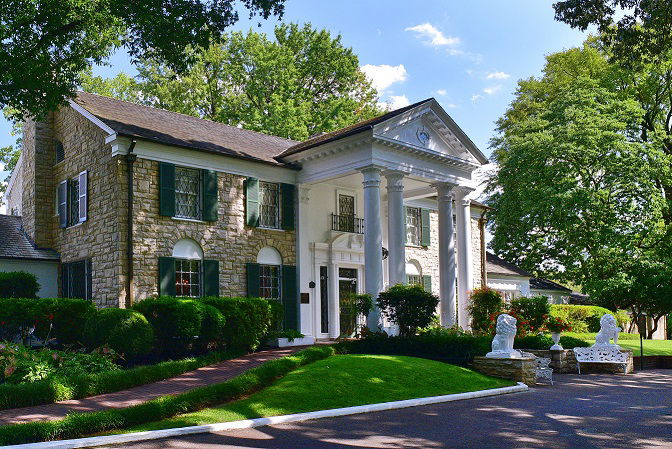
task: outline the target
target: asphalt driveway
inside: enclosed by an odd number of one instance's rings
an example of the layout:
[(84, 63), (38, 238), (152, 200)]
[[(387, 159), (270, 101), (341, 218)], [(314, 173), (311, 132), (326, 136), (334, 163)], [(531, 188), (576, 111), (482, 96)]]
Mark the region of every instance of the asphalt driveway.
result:
[(440, 448), (444, 447), (491, 448), (672, 448), (672, 370), (651, 370), (628, 375), (556, 375), (556, 386), (540, 386), (525, 393), (343, 417), (331, 418), (231, 432), (195, 435), (123, 445), (123, 447), (149, 449), (237, 447), (242, 448)]

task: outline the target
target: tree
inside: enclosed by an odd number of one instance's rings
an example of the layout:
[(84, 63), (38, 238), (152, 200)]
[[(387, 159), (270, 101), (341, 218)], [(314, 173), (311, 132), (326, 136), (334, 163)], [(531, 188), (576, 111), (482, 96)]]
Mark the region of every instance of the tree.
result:
[[(12, 106), (16, 119), (22, 119), (26, 116), (41, 116), (63, 104), (73, 93), (80, 80), (80, 73), (92, 65), (103, 63), (116, 48), (124, 47), (134, 61), (143, 58), (152, 58), (163, 61), (174, 70), (181, 71), (193, 57), (186, 50), (191, 46), (204, 46), (220, 37), (223, 31), (239, 19), (234, 0), (134, 0), (43, 0), (38, 2), (30, 0), (5, 0), (0, 21), (0, 66), (4, 67), (0, 74), (0, 107)], [(283, 13), (285, 0), (243, 0), (242, 4), (253, 16), (258, 14), (265, 18)]]
[(225, 35), (221, 41), (206, 48), (191, 50), (194, 61), (180, 76), (165, 63), (155, 60), (143, 60), (138, 67), (139, 75), (136, 81), (123, 74), (108, 81), (90, 76), (84, 78), (83, 88), (88, 91), (116, 97), (252, 130), (303, 141), (315, 133), (331, 131), (380, 114), (377, 104), (377, 94), (359, 68), (359, 60), (351, 48), (343, 46), (340, 35), (334, 37), (326, 30), (316, 30), (310, 25), (283, 24), (276, 27), (273, 41), (263, 34), (250, 31), (246, 33), (236, 32)]
[[(515, 100), (498, 124), (498, 135), (491, 141), (499, 171), (489, 180), (490, 204), (495, 208), (492, 212), (494, 236), (492, 246), (499, 253), (530, 271), (581, 284), (592, 297), (603, 297), (608, 285), (615, 284), (624, 296), (632, 295), (634, 283), (648, 302), (641, 310), (651, 312), (664, 302), (657, 300), (667, 294), (663, 283), (651, 284), (647, 277), (651, 270), (625, 269), (634, 260), (641, 266), (657, 263), (672, 264), (668, 241), (670, 236), (671, 161), (662, 108), (666, 101), (659, 98), (660, 92), (669, 92), (669, 81), (658, 76), (668, 68), (638, 66), (638, 70), (628, 70), (609, 61), (608, 48), (602, 40), (590, 40), (584, 47), (550, 55), (541, 78), (520, 81)], [(620, 282), (621, 278), (628, 278), (631, 288)]]
[(615, 59), (626, 65), (639, 65), (642, 61), (653, 62), (665, 59), (665, 55), (672, 49), (672, 10), (669, 0), (564, 0), (554, 3), (556, 20), (564, 22), (575, 28), (585, 31), (590, 25), (595, 25), (602, 36), (613, 47)]
[(418, 329), (429, 326), (431, 322), (439, 302), (439, 298), (427, 291), (418, 285), (408, 285), (398, 284), (379, 294), (377, 301), (378, 306), (383, 316), (392, 322), (398, 325), (400, 336), (411, 336), (415, 335)]

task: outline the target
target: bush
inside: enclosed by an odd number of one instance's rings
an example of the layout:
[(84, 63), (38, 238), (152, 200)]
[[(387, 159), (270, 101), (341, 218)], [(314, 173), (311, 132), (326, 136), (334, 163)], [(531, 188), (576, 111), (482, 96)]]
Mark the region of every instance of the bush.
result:
[(550, 305), (546, 296), (538, 296), (534, 297), (522, 297), (511, 300), (510, 313), (522, 320), (525, 328), (528, 332), (535, 333), (539, 332), (544, 325), (547, 317), (550, 312)]
[(162, 420), (173, 416), (198, 410), (240, 398), (270, 384), (278, 378), (302, 366), (331, 356), (334, 352), (333, 348), (328, 346), (308, 348), (294, 355), (268, 362), (226, 382), (194, 389), (178, 395), (160, 397), (138, 405), (121, 409), (112, 409), (88, 413), (71, 413), (61, 420), (33, 422), (0, 427), (0, 444), (7, 445), (59, 439), (67, 439), (135, 426), (149, 422)]
[(84, 326), (88, 317), (97, 311), (91, 302), (81, 299), (59, 298), (41, 298), (37, 299), (15, 298), (0, 298), (0, 340), (11, 340), (23, 330), (24, 337), (27, 329), (34, 328), (33, 334), (40, 339), (51, 338), (56, 338), (59, 343), (67, 345), (81, 343)]
[(340, 352), (356, 354), (369, 354), (402, 355), (432, 359), (462, 366), (470, 365), (475, 356), (482, 356), (490, 351), (492, 338), (488, 336), (477, 336), (453, 329), (431, 328), (418, 335), (404, 336), (395, 336), (391, 337), (383, 333), (371, 334), (364, 339), (348, 341), (335, 345)]
[(596, 306), (576, 305), (551, 305), (550, 315), (563, 319), (569, 323), (573, 331), (578, 333), (599, 332), (600, 328), (600, 320), (603, 315), (609, 313), (616, 317), (619, 326), (624, 330), (627, 326), (629, 318), (625, 311), (619, 311), (615, 313), (605, 308)]
[(484, 333), (488, 332), (492, 316), (501, 312), (503, 305), (503, 301), (499, 292), (486, 287), (473, 290), (468, 308), (472, 318), (472, 328), (474, 332)]
[(134, 360), (151, 352), (154, 342), (154, 335), (152, 327), (142, 314), (134, 310), (113, 308), (108, 308), (91, 315), (86, 323), (83, 338), (85, 344), (91, 349), (107, 345), (128, 360)]
[(36, 298), (39, 290), (40, 286), (35, 275), (21, 271), (16, 272), (0, 272), (0, 298)]
[(667, 329), (667, 339), (670, 340), (672, 339), (672, 315), (667, 315), (666, 319)]
[[(514, 343), (514, 348), (525, 350), (525, 349), (532, 350), (548, 350), (554, 343), (550, 337), (546, 335), (529, 335), (523, 337), (515, 338)], [(562, 335), (560, 340), (560, 344), (565, 349), (572, 349), (576, 347), (588, 347), (590, 344), (580, 339), (569, 336)]]
[(223, 341), (225, 346), (231, 349), (249, 351), (256, 349), (260, 344), (265, 335), (272, 330), (272, 321), (283, 315), (277, 309), (283, 307), (278, 301), (270, 301), (260, 298), (236, 297), (205, 297), (199, 299), (202, 303), (212, 306), (221, 312), (226, 322), (223, 333)]
[[(182, 354), (194, 350), (195, 345), (202, 349), (212, 343), (217, 345), (221, 342), (221, 338), (224, 334), (224, 324), (226, 320), (216, 308), (210, 308), (205, 304), (195, 299), (183, 299), (174, 297), (163, 296), (155, 298), (148, 298), (134, 305), (134, 309), (143, 314), (153, 327), (157, 351), (163, 355)], [(211, 343), (210, 338), (217, 339)]]
[(399, 326), (400, 335), (406, 336), (415, 334), (418, 328), (427, 327), (431, 322), (437, 306), (439, 302), (439, 298), (418, 285), (407, 285), (400, 284), (390, 287), (386, 292), (381, 292), (377, 301), (379, 307), (383, 316)]

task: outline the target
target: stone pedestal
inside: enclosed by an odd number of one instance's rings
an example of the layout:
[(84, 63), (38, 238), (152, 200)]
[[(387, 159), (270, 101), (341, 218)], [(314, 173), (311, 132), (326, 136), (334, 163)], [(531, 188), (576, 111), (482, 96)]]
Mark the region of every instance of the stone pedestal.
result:
[(476, 356), (473, 362), (473, 368), (477, 371), (490, 376), (513, 380), (518, 382), (522, 382), (529, 386), (536, 386), (536, 363), (534, 358), (525, 358), (507, 359), (491, 358)]

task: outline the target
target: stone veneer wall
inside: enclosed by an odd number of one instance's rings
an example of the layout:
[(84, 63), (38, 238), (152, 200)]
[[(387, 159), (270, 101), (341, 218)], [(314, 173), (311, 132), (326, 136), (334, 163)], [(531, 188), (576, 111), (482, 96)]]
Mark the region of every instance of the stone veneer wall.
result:
[(218, 221), (213, 223), (178, 219), (159, 216), (159, 162), (143, 159), (137, 159), (134, 170), (134, 295), (136, 301), (158, 294), (158, 257), (171, 256), (174, 245), (179, 239), (190, 238), (199, 243), (204, 253), (204, 258), (220, 260), (220, 294), (224, 296), (246, 295), (246, 263), (255, 262), (260, 249), (265, 246), (275, 247), (281, 255), (284, 264), (292, 265), (296, 263), (294, 231), (260, 229), (245, 226), (243, 176), (218, 172), (219, 200)]
[[(405, 252), (407, 262), (415, 260), (421, 265), (421, 275), (430, 275), (432, 278), (432, 293), (438, 294), (440, 285), (439, 274), (439, 248), (438, 213), (435, 211), (430, 211), (430, 227), (431, 243), (429, 247), (407, 246)], [(480, 287), (481, 283), (481, 267), (482, 263), (481, 258), (482, 251), (481, 238), (478, 219), (472, 217), (471, 223), (473, 281), (474, 287)], [(456, 249), (456, 264), (457, 262), (457, 247)]]

